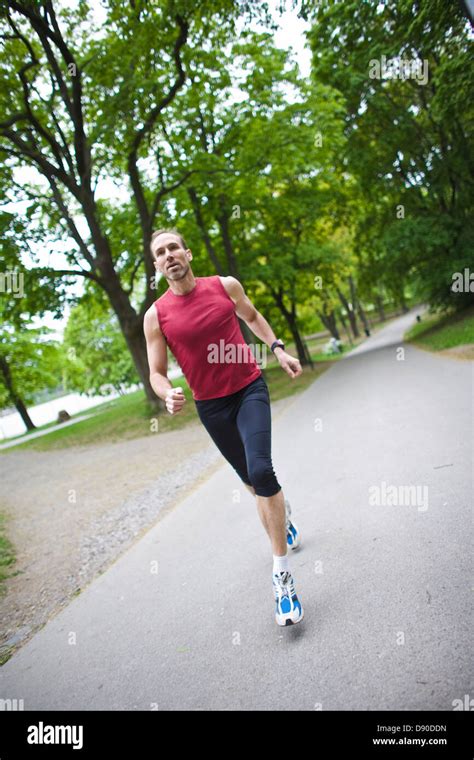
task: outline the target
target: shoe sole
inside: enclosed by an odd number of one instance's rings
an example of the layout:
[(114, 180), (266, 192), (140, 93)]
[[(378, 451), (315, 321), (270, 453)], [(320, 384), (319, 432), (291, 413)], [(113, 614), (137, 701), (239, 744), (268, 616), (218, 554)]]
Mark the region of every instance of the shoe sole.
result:
[(295, 621), (290, 620), (292, 619), (288, 619), (284, 622), (279, 622), (277, 618), (276, 619), (277, 624), (281, 627), (286, 627), (291, 625), (295, 625), (302, 621), (304, 617), (304, 608), (302, 608), (300, 617)]
[(296, 541), (292, 544), (291, 545), (287, 543), (288, 547), (293, 551), (297, 550), (300, 547), (301, 543), (301, 539), (297, 528), (295, 524), (293, 523), (292, 523), (295, 528), (297, 531), (297, 536)]

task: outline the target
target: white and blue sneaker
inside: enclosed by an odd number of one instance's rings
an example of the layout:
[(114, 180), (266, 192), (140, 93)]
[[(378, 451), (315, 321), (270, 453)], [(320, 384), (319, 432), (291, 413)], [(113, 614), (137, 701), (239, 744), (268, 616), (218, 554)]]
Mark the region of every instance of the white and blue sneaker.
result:
[(276, 607), (275, 617), (276, 621), (279, 626), (287, 626), (295, 624), (301, 621), (304, 616), (304, 611), (302, 606), (297, 597), (291, 572), (287, 571), (273, 574), (273, 584)]
[(296, 525), (292, 522), (290, 518), (291, 514), (291, 507), (288, 500), (285, 499), (286, 521), (287, 543), (288, 547), (293, 550), (297, 549), (300, 545), (300, 534)]

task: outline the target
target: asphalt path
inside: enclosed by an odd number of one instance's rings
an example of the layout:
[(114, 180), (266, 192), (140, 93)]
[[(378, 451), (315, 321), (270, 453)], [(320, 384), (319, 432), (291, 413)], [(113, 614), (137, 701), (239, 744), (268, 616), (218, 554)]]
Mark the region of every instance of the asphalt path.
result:
[(24, 710), (377, 710), (453, 710), (454, 701), (474, 694), (472, 674), (472, 561), (473, 363), (438, 356), (402, 343), (403, 333), (414, 320), (413, 311), (388, 325), (328, 370), (273, 419), (273, 463), (302, 535), (302, 548), (290, 557), (290, 565), (306, 617), (300, 624), (285, 629), (276, 626), (271, 578), (272, 552), (252, 498), (227, 463), (155, 523), (153, 527), (0, 668), (0, 699), (23, 699)]

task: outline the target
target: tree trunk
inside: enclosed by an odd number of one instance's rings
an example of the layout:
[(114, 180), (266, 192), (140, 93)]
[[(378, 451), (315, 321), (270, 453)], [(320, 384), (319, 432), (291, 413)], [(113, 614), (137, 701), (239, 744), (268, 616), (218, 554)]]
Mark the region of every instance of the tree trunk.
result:
[(384, 322), (386, 318), (384, 310), (383, 301), (383, 299), (378, 293), (375, 298), (376, 305), (379, 313), (380, 321)]
[(353, 345), (353, 341), (347, 326), (347, 324), (341, 311), (339, 315), (339, 316), (344, 329), (350, 344)]
[(340, 340), (340, 334), (336, 323), (336, 319), (334, 310), (329, 314), (324, 314), (322, 311), (318, 312), (318, 315), (326, 328), (330, 333), (336, 340)]
[(313, 369), (314, 367), (314, 363), (311, 356), (307, 343), (304, 339), (303, 341), (303, 345), (305, 353), (306, 359), (307, 364)]
[(143, 386), (147, 400), (153, 408), (165, 410), (165, 402), (157, 396), (151, 385), (149, 377), (150, 372), (149, 369), (145, 336), (143, 330), (143, 325), (141, 320), (137, 319), (130, 325), (128, 324), (123, 327), (124, 336), (131, 354), (141, 382)]
[(16, 393), (11, 375), (10, 367), (4, 357), (0, 355), (0, 370), (4, 379), (5, 385), (8, 391), (11, 400), (21, 417), (28, 431), (36, 428), (30, 417), (25, 404), (18, 394)]
[(129, 350), (133, 359), (137, 373), (145, 391), (146, 398), (153, 408), (161, 409), (165, 408), (164, 402), (155, 394), (149, 379), (149, 369), (146, 344), (143, 328), (143, 317), (135, 311), (128, 296), (124, 291), (115, 270), (104, 267), (104, 288), (116, 315)]
[(399, 293), (399, 301), (402, 309), (402, 313), (406, 313), (410, 310), (409, 309), (406, 303), (403, 285)]
[(288, 322), (294, 341), (300, 363), (303, 366), (313, 363), (309, 359), (305, 345), (301, 335), (297, 327), (295, 319), (290, 318)]
[(288, 325), (294, 340), (299, 360), (301, 365), (305, 367), (308, 363), (308, 360), (303, 340), (298, 329), (293, 303), (291, 311), (287, 309), (283, 301), (283, 295), (281, 287), (277, 291), (270, 287), (271, 294), (284, 317)]
[(362, 305), (359, 300), (356, 289), (353, 277), (350, 274), (349, 279), (350, 292), (351, 294), (352, 308), (355, 314), (357, 313), (363, 325), (365, 334), (370, 337), (370, 327), (368, 322)]
[(359, 317), (364, 327), (364, 329), (366, 333), (366, 335), (370, 336), (370, 326), (368, 321), (364, 310), (360, 301), (357, 301), (357, 309)]
[(32, 421), (25, 405), (21, 398), (16, 395), (13, 400), (14, 404), (24, 423), (28, 430), (33, 430), (37, 428)]
[[(70, 119), (60, 126), (55, 118), (55, 128), (39, 123), (29, 100), (33, 80), (27, 82), (21, 70), (17, 72), (22, 82), (25, 107), (21, 122), (27, 139), (20, 141), (20, 131), (9, 129), (18, 116), (9, 123), (9, 119), (0, 126), (3, 136), (19, 151), (15, 154), (29, 166), (34, 166), (48, 182), (61, 217), (65, 220), (70, 233), (89, 269), (55, 271), (65, 275), (70, 271), (88, 278), (104, 289), (118, 318), (148, 400), (154, 404), (158, 400), (149, 382), (149, 373), (143, 329), (143, 315), (153, 301), (154, 266), (148, 250), (153, 222), (163, 197), (177, 188), (190, 176), (190, 169), (171, 185), (163, 185), (150, 199), (149, 187), (142, 184), (138, 164), (142, 144), (148, 139), (161, 114), (174, 99), (187, 79), (181, 56), (187, 42), (189, 24), (182, 13), (171, 13), (178, 26), (178, 34), (172, 51), (176, 72), (173, 81), (164, 87), (158, 102), (153, 102), (127, 142), (130, 147), (128, 158), (128, 173), (142, 229), (143, 259), (138, 260), (127, 286), (122, 287), (119, 275), (115, 270), (116, 256), (112, 255), (110, 244), (96, 201), (92, 170), (96, 160), (93, 145), (86, 133), (84, 111), (88, 106), (88, 98), (83, 95), (83, 71), (81, 65), (76, 65), (75, 53), (63, 36), (57, 21), (53, 2), (39, 3), (13, 3), (15, 9), (31, 27), (26, 31), (20, 23), (20, 30), (12, 26), (15, 37), (27, 46), (34, 62), (42, 45), (49, 62), (45, 75), (49, 74), (53, 91), (59, 94)], [(147, 279), (147, 288), (143, 302), (137, 313), (130, 300), (134, 278), (143, 260)], [(82, 211), (90, 233), (86, 238), (81, 235), (69, 207), (69, 200), (63, 194), (63, 189), (72, 195)], [(64, 78), (64, 66), (74, 63), (74, 76), (69, 78), (71, 85)], [(41, 149), (48, 144), (50, 149), (43, 154)], [(67, 146), (61, 126), (68, 136)], [(44, 14), (39, 12), (39, 6), (43, 6)], [(50, 105), (54, 112), (54, 97)], [(55, 161), (51, 164), (51, 151)], [(31, 39), (33, 30), (37, 37)]]
[(358, 328), (355, 314), (344, 295), (339, 289), (337, 289), (338, 295), (343, 305), (347, 312), (353, 334), (355, 338), (359, 337), (359, 332)]

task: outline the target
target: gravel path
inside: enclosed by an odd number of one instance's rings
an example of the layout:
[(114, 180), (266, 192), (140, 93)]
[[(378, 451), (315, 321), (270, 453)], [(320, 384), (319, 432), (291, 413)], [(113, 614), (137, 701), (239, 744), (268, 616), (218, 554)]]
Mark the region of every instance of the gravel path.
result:
[[(6, 581), (6, 595), (0, 598), (0, 654), (25, 642), (74, 596), (112, 563), (157, 521), (225, 462), (198, 420), (179, 430), (159, 434), (158, 441), (148, 437), (121, 442), (47, 452), (17, 451), (1, 455), (0, 462), (2, 481), (1, 510), (6, 516), (7, 535), (14, 545), (17, 557), (13, 571), (18, 573)], [(277, 413), (290, 401), (291, 397), (272, 403), (272, 412)]]

